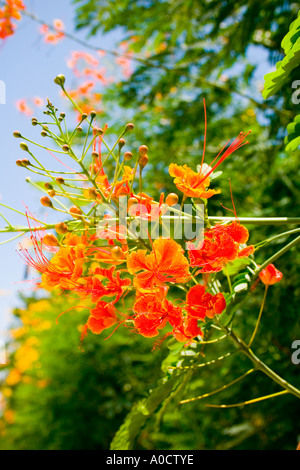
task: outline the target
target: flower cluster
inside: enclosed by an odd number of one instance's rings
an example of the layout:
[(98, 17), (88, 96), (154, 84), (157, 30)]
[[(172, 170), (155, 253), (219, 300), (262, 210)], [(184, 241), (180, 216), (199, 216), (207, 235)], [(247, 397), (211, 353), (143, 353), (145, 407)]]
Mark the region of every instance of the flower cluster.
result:
[(4, 39), (14, 34), (15, 29), (16, 27), (13, 21), (14, 19), (19, 20), (21, 19), (20, 11), (25, 10), (25, 6), (21, 0), (6, 0), (4, 6), (0, 10), (0, 39)]
[[(37, 165), (33, 165), (28, 159), (18, 160), (16, 164), (39, 174), (45, 172), (53, 181), (46, 183), (41, 202), (45, 207), (65, 213), (71, 218), (55, 225), (56, 234), (48, 231), (27, 212), (31, 233), (31, 249), (21, 244), (20, 254), (26, 263), (42, 274), (37, 286), (46, 290), (64, 293), (78, 298), (79, 305), (89, 309), (90, 314), (83, 328), (82, 337), (89, 331), (98, 334), (112, 327), (126, 326), (145, 337), (151, 338), (163, 333), (163, 337), (173, 336), (177, 341), (188, 344), (192, 341), (200, 340), (207, 325), (226, 310), (226, 302), (234, 293), (225, 291), (215, 281), (215, 274), (222, 271), (227, 275), (226, 266), (238, 259), (252, 256), (256, 248), (252, 245), (247, 245), (249, 233), (236, 216), (234, 220), (225, 220), (212, 226), (208, 220), (207, 200), (221, 191), (210, 188), (210, 176), (217, 166), (235, 151), (247, 143), (245, 139), (248, 133), (242, 133), (230, 144), (226, 144), (210, 165), (204, 164), (204, 153), (197, 171), (171, 163), (169, 169), (170, 175), (175, 177), (174, 184), (182, 194), (182, 205), (177, 204), (181, 196), (175, 193), (161, 194), (158, 202), (142, 190), (142, 174), (149, 161), (147, 146), (141, 144), (135, 156), (129, 151), (122, 150), (126, 144), (123, 136), (134, 129), (134, 125), (129, 122), (113, 147), (109, 148), (105, 140), (107, 127), (100, 128), (93, 123), (97, 113), (93, 112), (89, 116), (83, 112), (76, 130), (87, 120), (89, 125), (81, 158), (72, 150), (72, 138), (62, 135), (58, 138), (42, 123), (33, 118), (33, 124), (42, 126), (42, 132), (53, 139), (80, 167), (80, 171), (68, 171), (58, 175), (45, 169), (33, 155), (25, 142), (20, 143), (21, 148), (33, 156)], [(182, 224), (189, 217), (181, 210), (186, 208), (185, 200), (190, 197), (192, 210), (189, 215), (192, 219), (199, 218), (194, 201), (202, 202), (206, 209), (201, 226), (193, 239), (187, 239), (185, 234), (176, 239), (170, 225), (165, 229), (170, 221)], [(115, 163), (111, 177), (105, 171), (105, 163), (112, 158)], [(57, 121), (56, 110), (49, 102), (46, 113)], [(260, 274), (271, 284), (275, 280), (273, 271), (269, 273)], [(58, 76), (55, 81), (64, 88), (64, 76)], [(68, 199), (72, 204), (70, 208), (61, 202), (62, 198)], [(87, 142), (89, 129), (93, 131), (91, 141)], [(64, 120), (65, 116), (62, 112), (58, 121)], [(22, 137), (19, 132), (14, 132), (15, 137)], [(170, 208), (176, 215), (170, 217)], [(107, 152), (103, 155), (103, 143)]]

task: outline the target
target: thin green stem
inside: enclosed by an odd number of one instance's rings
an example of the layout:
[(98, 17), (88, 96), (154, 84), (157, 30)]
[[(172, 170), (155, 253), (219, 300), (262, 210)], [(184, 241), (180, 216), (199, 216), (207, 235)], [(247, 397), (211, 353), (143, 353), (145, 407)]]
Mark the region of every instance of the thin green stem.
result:
[(180, 401), (179, 404), (184, 404), (195, 401), (203, 399), (218, 393), (226, 389), (235, 384), (249, 375), (257, 369), (253, 368), (252, 368), (242, 375), (229, 383), (211, 392), (206, 393), (200, 396)]
[(284, 390), (279, 392), (278, 392), (268, 395), (250, 400), (245, 401), (240, 403), (232, 404), (221, 404), (223, 405), (206, 404), (205, 406), (212, 408), (229, 408), (238, 407), (246, 405), (255, 403), (271, 398), (285, 394), (289, 393), (289, 391), (288, 390)]
[(255, 337), (259, 326), (263, 311), (266, 299), (268, 289), (268, 285), (265, 285), (265, 288), (264, 295), (260, 310), (259, 315), (257, 320), (256, 325), (250, 340), (248, 344), (248, 348), (250, 348)]

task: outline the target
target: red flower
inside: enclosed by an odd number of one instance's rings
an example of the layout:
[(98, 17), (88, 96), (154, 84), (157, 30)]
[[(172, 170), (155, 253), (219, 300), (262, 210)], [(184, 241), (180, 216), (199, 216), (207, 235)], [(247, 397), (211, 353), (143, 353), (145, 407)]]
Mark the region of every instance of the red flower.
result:
[(205, 292), (205, 287), (199, 284), (192, 287), (187, 294), (186, 303), (186, 310), (189, 316), (189, 317), (203, 320), (206, 316), (211, 319), (217, 314), (221, 314), (226, 307), (226, 302), (222, 292), (215, 295)]
[(269, 286), (274, 284), (278, 282), (282, 279), (283, 274), (278, 270), (277, 270), (273, 264), (269, 264), (268, 266), (259, 273), (259, 277), (265, 285)]
[(198, 325), (197, 319), (189, 317), (188, 317), (184, 319), (183, 318), (182, 324), (177, 327), (174, 328), (172, 333), (176, 340), (180, 342), (187, 342), (188, 345), (194, 338), (198, 336), (202, 336), (202, 332), (200, 327)]
[(254, 248), (253, 244), (240, 250), (240, 244), (245, 244), (249, 237), (249, 233), (247, 229), (237, 221), (235, 221), (227, 225), (217, 225), (210, 229), (204, 232), (204, 239), (199, 248), (195, 247), (192, 242), (188, 244), (189, 255), (191, 266), (197, 266), (201, 267), (201, 273), (216, 272), (221, 271), (227, 263), (236, 259), (246, 257), (254, 252)]
[(134, 326), (138, 329), (139, 333), (146, 337), (153, 337), (159, 334), (158, 330), (164, 328), (168, 322), (174, 327), (180, 325), (182, 317), (182, 312), (180, 308), (175, 306), (165, 298), (161, 300), (156, 294), (148, 294), (138, 298), (133, 308), (134, 312), (137, 314), (134, 319)]

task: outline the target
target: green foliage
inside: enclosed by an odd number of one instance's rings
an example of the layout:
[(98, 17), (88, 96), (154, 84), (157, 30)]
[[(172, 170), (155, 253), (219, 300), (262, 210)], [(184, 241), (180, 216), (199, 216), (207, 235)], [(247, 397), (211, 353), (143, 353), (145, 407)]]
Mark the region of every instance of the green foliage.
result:
[(286, 82), (289, 78), (292, 70), (299, 66), (300, 62), (300, 11), (296, 20), (291, 23), (289, 31), (283, 39), (281, 45), (284, 51), (285, 55), (284, 59), (276, 64), (276, 71), (270, 73), (265, 76), (265, 84), (263, 93), (263, 97), (266, 99), (275, 94)]

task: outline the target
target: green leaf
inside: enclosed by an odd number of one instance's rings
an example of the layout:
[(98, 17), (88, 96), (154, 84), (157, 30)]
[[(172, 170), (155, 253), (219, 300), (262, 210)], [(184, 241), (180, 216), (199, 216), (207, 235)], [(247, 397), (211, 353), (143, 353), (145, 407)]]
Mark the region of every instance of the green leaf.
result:
[(291, 73), (300, 63), (300, 11), (298, 17), (295, 21), (291, 23), (289, 31), (283, 39), (281, 43), (282, 48), (284, 49), (285, 55), (284, 59), (276, 63), (276, 70), (265, 75), (265, 82), (264, 89), (262, 93), (263, 98), (267, 99), (281, 89), (283, 85), (287, 82)]
[(140, 432), (146, 421), (158, 408), (180, 382), (184, 372), (174, 371), (172, 375), (159, 381), (157, 387), (152, 390), (149, 397), (138, 402), (132, 409), (127, 416), (111, 442), (110, 450), (128, 450), (133, 449), (134, 443), (136, 438)]

